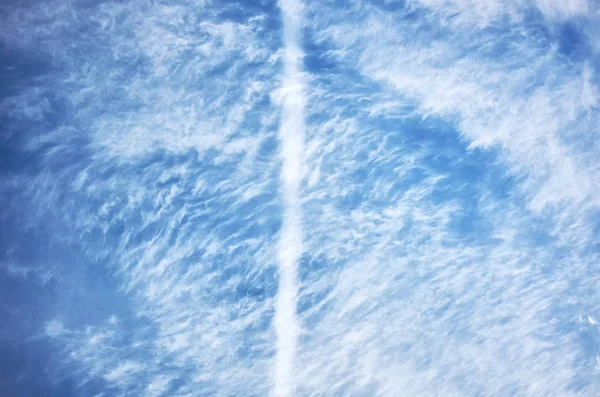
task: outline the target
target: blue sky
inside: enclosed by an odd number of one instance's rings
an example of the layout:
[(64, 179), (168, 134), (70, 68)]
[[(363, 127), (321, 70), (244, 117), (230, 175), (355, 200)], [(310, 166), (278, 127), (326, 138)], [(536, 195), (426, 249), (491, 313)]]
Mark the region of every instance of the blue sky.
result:
[(600, 249), (600, 159), (599, 132), (600, 4), (591, 0), (225, 1), (48, 1), (4, 1), (0, 7), (0, 221), (0, 390), (8, 396), (589, 396), (600, 394)]

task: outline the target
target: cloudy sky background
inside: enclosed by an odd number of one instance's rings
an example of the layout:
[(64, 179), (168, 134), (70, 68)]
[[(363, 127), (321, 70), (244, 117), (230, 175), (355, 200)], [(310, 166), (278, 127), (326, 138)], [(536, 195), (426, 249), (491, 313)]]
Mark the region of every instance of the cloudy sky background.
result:
[[(282, 396), (281, 377), (289, 374), (295, 396), (590, 396), (600, 394), (600, 145), (599, 141), (600, 3), (590, 0), (452, 0), (360, 1), (161, 1), (12, 1), (0, 5), (0, 201), (0, 389), (13, 396)], [(281, 264), (291, 251), (290, 291), (297, 289), (296, 311), (279, 301), (283, 270)], [(279, 372), (287, 327), (282, 312), (292, 321), (290, 371)]]

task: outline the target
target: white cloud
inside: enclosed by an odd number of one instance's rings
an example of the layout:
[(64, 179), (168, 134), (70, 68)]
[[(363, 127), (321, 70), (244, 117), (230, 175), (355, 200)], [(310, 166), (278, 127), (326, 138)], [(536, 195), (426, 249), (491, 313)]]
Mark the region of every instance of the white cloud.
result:
[(115, 368), (111, 370), (106, 376), (106, 379), (112, 382), (121, 382), (135, 375), (143, 369), (143, 365), (137, 362), (131, 361), (126, 361), (121, 363)]
[(298, 283), (297, 279), (298, 263), (303, 253), (303, 223), (299, 192), (303, 178), (304, 132), (305, 134), (304, 115), (305, 108), (304, 85), (301, 67), (302, 53), (301, 47), (302, 3), (294, 0), (284, 0), (279, 3), (283, 19), (284, 51), (283, 57), (284, 65), (283, 85), (275, 96), (279, 97), (281, 106), (281, 118), (278, 135), (280, 147), (281, 167), (281, 193), (283, 204), (282, 225), (279, 238), (277, 259), (278, 265), (278, 291), (275, 300), (275, 309), (274, 326), (277, 339), (274, 375), (274, 384), (272, 395), (276, 397), (290, 397), (295, 395), (296, 384), (295, 373), (298, 330), (299, 326), (296, 313)]
[[(110, 312), (90, 326), (66, 326), (57, 320), (46, 323), (46, 334), (81, 368), (85, 379), (102, 378), (124, 394), (231, 395), (265, 395), (274, 389), (273, 358), (287, 347), (282, 389), (290, 391), (294, 382), (299, 396), (496, 395), (595, 395), (600, 388), (589, 372), (598, 358), (584, 347), (582, 337), (592, 335), (598, 305), (594, 221), (590, 216), (598, 207), (597, 84), (594, 63), (574, 61), (521, 24), (526, 3), (426, 0), (410, 3), (410, 16), (380, 12), (375, 5), (353, 2), (346, 11), (320, 3), (308, 3), (309, 37), (334, 67), (308, 73), (299, 71), (300, 20), (288, 14), (288, 51), (278, 51), (277, 33), (265, 31), (269, 17), (263, 15), (227, 22), (219, 20), (210, 5), (111, 4), (93, 15), (39, 6), (10, 32), (17, 44), (54, 56), (69, 71), (3, 103), (10, 111), (32, 121), (43, 120), (47, 106), (37, 100), (57, 86), (69, 93), (72, 126), (59, 127), (50, 135), (27, 142), (33, 152), (47, 147), (40, 174), (25, 181), (28, 200), (37, 203), (27, 221), (35, 226), (42, 213), (54, 220), (52, 242), (79, 246), (81, 266), (99, 262), (114, 274), (123, 312)], [(276, 263), (288, 260), (288, 301), (275, 313)], [(579, 17), (584, 3), (543, 3), (549, 18)], [(58, 34), (79, 24), (95, 26), (97, 37), (81, 36), (76, 43)], [(273, 105), (285, 105), (280, 127), (282, 171), (276, 157), (277, 113)], [(85, 139), (84, 149), (93, 153), (78, 163), (76, 139)], [(84, 52), (94, 42), (99, 51), (82, 63), (75, 50)], [(280, 60), (287, 61), (287, 74), (276, 80)], [(276, 235), (282, 207), (286, 207), (282, 232)], [(53, 277), (63, 277), (60, 264), (52, 264)], [(51, 168), (63, 155), (76, 160)], [(283, 182), (284, 204), (275, 194)], [(298, 291), (298, 318), (294, 318), (296, 287)], [(292, 278), (303, 253), (298, 280)]]
[(321, 30), (320, 36), (343, 48), (341, 61), (358, 62), (361, 71), (366, 75), (392, 88), (403, 98), (416, 101), (418, 105), (417, 114), (445, 118), (456, 123), (460, 131), (471, 143), (471, 147), (501, 148), (504, 157), (516, 175), (526, 175), (524, 188), (531, 196), (530, 207), (537, 211), (559, 204), (598, 206), (596, 191), (598, 161), (591, 164), (587, 159), (595, 156), (596, 148), (588, 147), (586, 152), (573, 147), (573, 137), (593, 135), (596, 127), (585, 121), (594, 115), (597, 104), (596, 87), (589, 65), (572, 65), (565, 62), (555, 50), (544, 50), (525, 37), (515, 41), (501, 57), (485, 56), (479, 51), (459, 55), (470, 44), (477, 43), (481, 46), (494, 47), (497, 37), (482, 33), (469, 43), (469, 33), (454, 27), (454, 43), (443, 39), (434, 39), (426, 46), (415, 46), (410, 24), (399, 24), (389, 17), (376, 17), (367, 15), (356, 29), (355, 25), (334, 24)]
[(551, 18), (561, 20), (579, 16), (584, 16), (589, 12), (590, 8), (587, 0), (536, 0), (536, 4), (537, 6), (543, 14)]

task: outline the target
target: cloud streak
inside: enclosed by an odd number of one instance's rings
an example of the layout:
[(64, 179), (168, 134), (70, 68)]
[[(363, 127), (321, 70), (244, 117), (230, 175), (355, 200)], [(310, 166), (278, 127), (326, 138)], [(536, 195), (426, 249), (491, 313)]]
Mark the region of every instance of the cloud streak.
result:
[(302, 222), (301, 203), (299, 195), (300, 186), (303, 176), (304, 128), (304, 117), (305, 100), (301, 64), (303, 56), (300, 41), (300, 34), (302, 7), (299, 0), (281, 0), (279, 4), (283, 18), (284, 47), (283, 54), (284, 69), (283, 84), (278, 94), (281, 105), (281, 118), (278, 135), (280, 144), (281, 170), (281, 188), (283, 203), (283, 217), (278, 250), (279, 285), (275, 303), (275, 316), (274, 321), (277, 343), (275, 366), (275, 377), (273, 397), (289, 397), (293, 395), (295, 387), (294, 366), (299, 325), (296, 313), (297, 291), (297, 269), (299, 260), (302, 255)]

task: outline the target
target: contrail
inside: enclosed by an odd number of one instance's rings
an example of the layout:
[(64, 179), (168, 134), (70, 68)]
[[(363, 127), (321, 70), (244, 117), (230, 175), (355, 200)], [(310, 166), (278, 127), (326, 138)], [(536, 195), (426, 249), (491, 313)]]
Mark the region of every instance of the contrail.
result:
[(298, 330), (298, 322), (296, 313), (297, 287), (297, 265), (303, 251), (302, 244), (302, 217), (299, 196), (299, 191), (303, 170), (302, 160), (304, 141), (304, 113), (305, 101), (303, 92), (301, 62), (303, 56), (300, 43), (301, 20), (302, 3), (298, 0), (279, 0), (279, 6), (282, 12), (284, 36), (284, 78), (282, 90), (282, 114), (280, 127), (278, 132), (282, 165), (281, 176), (283, 203), (283, 220), (278, 250), (279, 287), (275, 304), (275, 328), (277, 340), (276, 347), (274, 397), (289, 397), (293, 395), (295, 384), (293, 376), (294, 360)]

